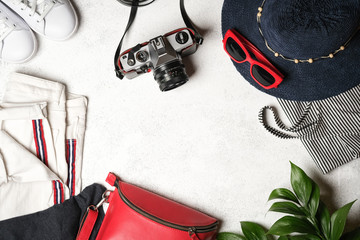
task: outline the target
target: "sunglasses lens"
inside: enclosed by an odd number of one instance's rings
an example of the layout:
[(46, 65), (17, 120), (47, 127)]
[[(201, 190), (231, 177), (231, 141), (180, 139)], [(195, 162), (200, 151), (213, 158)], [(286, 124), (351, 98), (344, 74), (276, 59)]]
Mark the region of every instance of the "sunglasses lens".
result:
[(252, 73), (255, 79), (260, 83), (265, 86), (269, 86), (275, 83), (275, 78), (267, 71), (261, 67), (257, 65), (253, 65), (252, 69)]
[(229, 54), (237, 61), (243, 61), (246, 59), (246, 55), (245, 53), (240, 46), (233, 38), (229, 37), (226, 42), (226, 49)]

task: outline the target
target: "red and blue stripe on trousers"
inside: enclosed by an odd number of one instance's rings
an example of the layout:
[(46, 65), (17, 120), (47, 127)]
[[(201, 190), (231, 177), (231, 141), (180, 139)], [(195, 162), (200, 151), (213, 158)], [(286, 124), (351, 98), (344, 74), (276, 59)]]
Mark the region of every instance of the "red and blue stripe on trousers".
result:
[(48, 162), (47, 149), (45, 139), (42, 119), (32, 120), (33, 128), (34, 138), (36, 150), (37, 157), (47, 166), (48, 166)]
[(64, 188), (62, 182), (58, 180), (53, 180), (52, 183), (53, 183), (54, 197), (54, 205), (59, 204), (63, 202), (64, 202)]
[[(34, 139), (36, 150), (36, 154), (39, 159), (47, 166), (48, 166), (48, 162), (47, 147), (45, 139), (43, 124), (43, 120), (42, 119), (32, 120)], [(62, 182), (58, 180), (54, 180), (53, 179), (52, 184), (54, 195), (54, 204), (59, 204), (63, 202), (64, 200), (64, 188)]]
[(66, 158), (68, 165), (68, 179), (67, 184), (69, 188), (70, 192), (70, 196), (74, 196), (75, 194), (75, 177), (76, 173), (75, 169), (76, 153), (76, 139), (67, 139), (66, 142)]

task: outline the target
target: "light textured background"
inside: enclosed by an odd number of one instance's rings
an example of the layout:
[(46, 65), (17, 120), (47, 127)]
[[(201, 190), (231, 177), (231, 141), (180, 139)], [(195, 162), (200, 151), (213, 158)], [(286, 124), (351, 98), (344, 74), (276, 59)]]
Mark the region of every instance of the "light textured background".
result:
[[(266, 132), (257, 120), (258, 110), (265, 105), (278, 106), (276, 99), (254, 89), (239, 75), (222, 49), (221, 34), (221, 0), (198, 1), (185, 1), (188, 14), (204, 33), (205, 42), (194, 55), (187, 57), (184, 62), (190, 75), (190, 81), (178, 89), (164, 93), (160, 92), (151, 73), (132, 80), (117, 80), (113, 70), (113, 55), (126, 25), (130, 9), (113, 0), (97, 1), (73, 0), (81, 23), (75, 36), (65, 42), (54, 42), (38, 37), (39, 51), (30, 62), (20, 65), (4, 65), (0, 67), (0, 86), (4, 85), (8, 73), (16, 71), (65, 83), (69, 91), (87, 96), (89, 103), (83, 169), (83, 186), (103, 181), (110, 170), (117, 173), (122, 179), (156, 192), (205, 212), (221, 220), (221, 231), (240, 231), (239, 221), (255, 221), (269, 227), (281, 214), (267, 213), (270, 203), (265, 202), (273, 188), (290, 187), (290, 160), (302, 168), (320, 185), (322, 198), (333, 210), (360, 197), (360, 161), (356, 160), (324, 176), (316, 167), (300, 141), (278, 139)], [(124, 41), (124, 50), (154, 37), (184, 26), (177, 0), (157, 0), (152, 4), (139, 10), (135, 23)], [(359, 226), (360, 200), (353, 207), (349, 216), (350, 227)]]

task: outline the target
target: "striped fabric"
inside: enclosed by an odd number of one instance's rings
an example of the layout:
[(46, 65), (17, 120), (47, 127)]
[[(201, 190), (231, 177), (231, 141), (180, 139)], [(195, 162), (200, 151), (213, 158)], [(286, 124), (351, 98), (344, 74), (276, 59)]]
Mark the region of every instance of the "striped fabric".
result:
[(48, 160), (47, 151), (43, 128), (42, 119), (37, 119), (39, 120), (34, 120), (32, 121), (33, 127), (34, 140), (36, 149), (37, 156), (47, 167), (48, 165)]
[(283, 137), (283, 135), (295, 137), (290, 133), (295, 133), (300, 139), (318, 167), (324, 174), (350, 161), (360, 157), (360, 85), (348, 91), (336, 96), (324, 100), (309, 102), (300, 102), (277, 99), (293, 126), (285, 129), (284, 125), (278, 124), (280, 135), (271, 127), (264, 123), (268, 131), (279, 137), (288, 138), (292, 137)]
[(75, 176), (76, 172), (75, 170), (76, 152), (76, 140), (74, 139), (67, 139), (66, 142), (66, 160), (68, 164), (68, 177), (67, 184), (69, 188), (70, 192), (70, 196), (74, 196), (75, 194), (75, 180), (76, 180)]
[(62, 203), (64, 200), (64, 188), (62, 182), (58, 180), (53, 180), (52, 183), (53, 181), (54, 198), (54, 205)]

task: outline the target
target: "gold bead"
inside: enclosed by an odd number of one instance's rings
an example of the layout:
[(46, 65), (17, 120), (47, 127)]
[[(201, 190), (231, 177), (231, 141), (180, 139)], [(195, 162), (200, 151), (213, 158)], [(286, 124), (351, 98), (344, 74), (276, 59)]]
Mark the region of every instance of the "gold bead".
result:
[(297, 64), (300, 62), (298, 61), (300, 60), (296, 59), (293, 61)]
[(309, 59), (308, 60), (309, 63), (313, 63), (313, 59), (311, 58)]
[(329, 55), (330, 58), (333, 58), (334, 56), (333, 52), (332, 54), (331, 52)]
[(258, 10), (260, 12), (262, 12), (263, 8), (262, 10), (262, 7), (259, 7)]
[(274, 53), (275, 57), (278, 57), (279, 55), (280, 54), (276, 52)]
[(262, 15), (260, 11), (257, 15), (258, 17), (262, 17), (260, 16)]
[(346, 47), (342, 46), (341, 45), (340, 50), (344, 50), (345, 48)]

